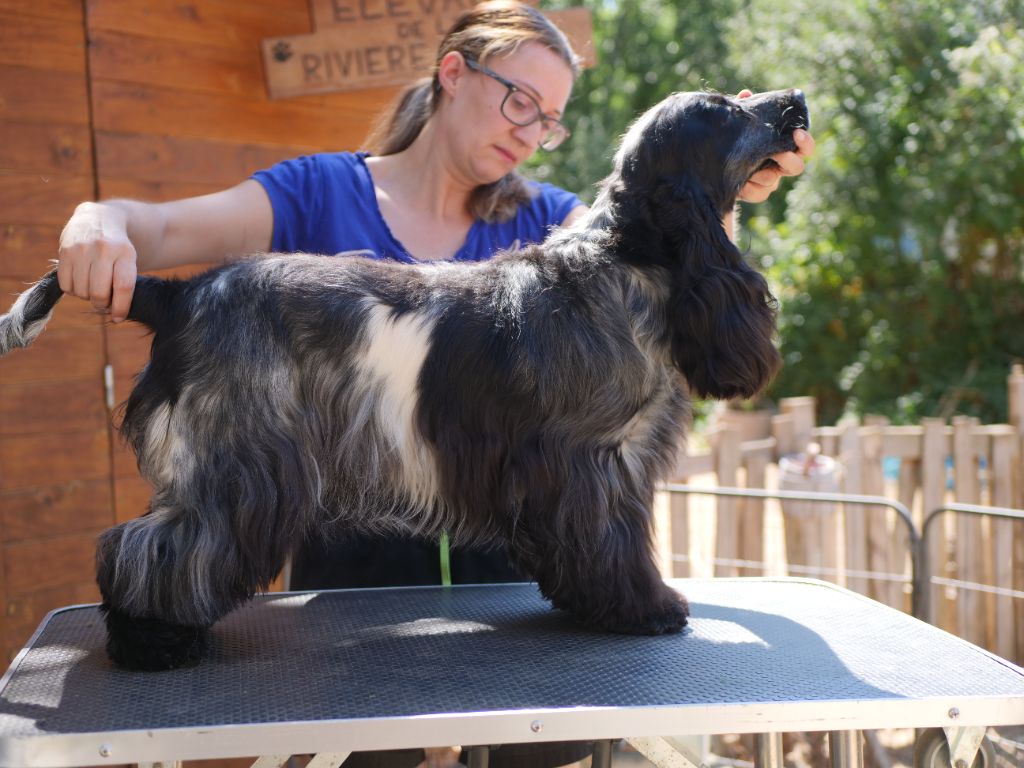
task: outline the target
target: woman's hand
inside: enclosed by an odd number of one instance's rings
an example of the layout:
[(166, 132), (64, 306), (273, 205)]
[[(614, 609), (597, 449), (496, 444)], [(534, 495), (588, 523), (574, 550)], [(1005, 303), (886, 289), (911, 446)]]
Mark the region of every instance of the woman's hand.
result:
[[(765, 201), (778, 187), (783, 177), (800, 175), (805, 169), (805, 160), (812, 156), (815, 148), (815, 141), (808, 131), (799, 128), (792, 134), (797, 147), (797, 152), (782, 152), (770, 157), (777, 164), (754, 173), (741, 190), (738, 200), (756, 203)], [(743, 90), (738, 94), (738, 98), (746, 98), (754, 94), (748, 90)]]
[(109, 310), (113, 321), (120, 322), (127, 317), (134, 289), (137, 272), (137, 251), (127, 235), (127, 218), (124, 210), (108, 204), (87, 202), (79, 205), (60, 235), (59, 247), (58, 280), (62, 291), (90, 301), (97, 310)]

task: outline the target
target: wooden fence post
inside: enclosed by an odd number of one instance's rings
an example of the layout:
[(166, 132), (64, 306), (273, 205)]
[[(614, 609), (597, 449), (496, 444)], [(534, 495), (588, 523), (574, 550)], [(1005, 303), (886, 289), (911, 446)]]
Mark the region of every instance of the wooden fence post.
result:
[[(716, 505), (716, 543), (715, 560), (722, 559), (731, 562), (723, 563), (715, 562), (714, 572), (716, 576), (738, 576), (738, 569), (735, 563), (739, 556), (738, 540), (740, 532), (737, 498), (718, 497)], [(714, 432), (715, 469), (719, 486), (735, 487), (738, 483), (738, 472), (741, 461), (741, 444), (740, 435), (737, 430), (722, 426)]]
[[(1015, 468), (1017, 494), (1013, 506), (1024, 509), (1024, 447), (1024, 364), (1013, 364), (1008, 380), (1008, 399), (1010, 424), (1014, 427), (1018, 440), (1018, 457)], [(1013, 583), (1016, 590), (1024, 590), (1024, 533), (1018, 524), (1013, 547)], [(1015, 600), (1015, 633), (1017, 640), (1018, 653), (1015, 658), (1019, 661), (1024, 657), (1024, 600)]]
[[(976, 455), (973, 443), (976, 420), (966, 416), (958, 416), (953, 419), (954, 486), (956, 501), (960, 503), (980, 504), (980, 488)], [(957, 578), (962, 581), (984, 583), (985, 548), (982, 527), (983, 520), (973, 516), (961, 514), (957, 516), (956, 524), (957, 536)], [(980, 594), (973, 590), (960, 588), (957, 592), (958, 635), (981, 646), (986, 646), (986, 625), (984, 603)]]
[(805, 451), (812, 438), (816, 422), (815, 410), (816, 406), (815, 399), (811, 396), (782, 398), (779, 403), (782, 414), (791, 416), (793, 425), (793, 444), (788, 452), (798, 452)]
[[(1012, 508), (1018, 493), (1016, 468), (1020, 461), (1020, 444), (1013, 426), (1008, 425), (995, 431), (992, 436), (992, 505)], [(1024, 535), (1024, 531), (1018, 523), (1007, 519), (992, 519), (991, 524), (994, 585), (1002, 589), (1009, 590), (1013, 589), (1013, 563), (1014, 535)], [(1008, 595), (996, 595), (995, 604), (994, 651), (1009, 660), (1017, 657), (1014, 636), (1015, 627), (1013, 599)]]
[[(759, 566), (746, 568), (746, 575), (764, 575), (766, 571), (765, 530), (765, 505), (763, 500), (751, 498), (743, 499), (740, 515), (740, 534), (739, 550), (741, 559), (762, 564)], [(745, 475), (745, 488), (764, 488), (769, 452), (764, 450), (756, 450), (746, 454), (744, 459)]]
[[(691, 573), (689, 524), (690, 522), (688, 493), (669, 493), (670, 552), (672, 557), (671, 564), (671, 575), (676, 578), (688, 577)], [(676, 464), (677, 468), (684, 465), (687, 454), (687, 442), (684, 437), (678, 449)], [(671, 480), (684, 483), (688, 478), (677, 473)], [(676, 559), (682, 555), (685, 559)]]
[[(885, 496), (885, 480), (883, 470), (883, 449), (882, 428), (889, 424), (887, 418), (876, 416), (867, 416), (861, 432), (862, 444), (862, 485), (864, 494)], [(896, 572), (893, 562), (893, 544), (889, 519), (892, 513), (888, 508), (869, 507), (864, 510), (867, 549), (868, 569), (873, 572), (889, 574)], [(900, 607), (903, 601), (900, 583), (879, 579), (872, 579), (869, 586), (871, 596), (893, 607)]]
[[(947, 492), (947, 477), (946, 460), (948, 453), (948, 443), (945, 432), (945, 420), (938, 418), (924, 418), (922, 422), (923, 431), (922, 456), (922, 509), (924, 517), (944, 504)], [(950, 557), (947, 547), (947, 523), (948, 513), (942, 515), (930, 527), (928, 546), (929, 581), (932, 576), (947, 576)], [(929, 587), (929, 615), (925, 618), (934, 625), (950, 631), (955, 631), (954, 618), (947, 603), (947, 587), (939, 585)]]
[[(843, 516), (845, 531), (847, 582), (849, 588), (862, 594), (868, 595), (868, 580), (863, 574), (868, 570), (866, 522), (866, 508), (860, 505), (844, 506)], [(845, 426), (840, 438), (840, 460), (844, 468), (843, 481), (843, 489), (845, 493), (857, 495), (862, 493), (863, 452), (860, 438), (860, 422), (852, 421)], [(849, 571), (856, 572), (852, 576)]]

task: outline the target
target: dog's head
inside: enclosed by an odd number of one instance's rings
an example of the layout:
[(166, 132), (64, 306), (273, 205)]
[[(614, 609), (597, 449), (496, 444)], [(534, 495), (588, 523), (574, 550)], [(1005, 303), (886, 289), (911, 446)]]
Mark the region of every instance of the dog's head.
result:
[(616, 157), (615, 168), (603, 191), (621, 236), (621, 257), (638, 267), (653, 266), (666, 270), (672, 283), (666, 308), (673, 361), (698, 395), (725, 398), (753, 396), (769, 383), (781, 362), (774, 341), (776, 303), (763, 277), (746, 262), (723, 229), (722, 221), (750, 176), (770, 162), (770, 155), (797, 149), (791, 134), (798, 127), (809, 128), (807, 105), (800, 90), (768, 92), (742, 100), (708, 92), (674, 94), (647, 112), (628, 130)]
[(804, 94), (798, 90), (763, 92), (743, 100), (712, 92), (675, 93), (644, 114), (625, 135), (616, 158), (616, 173), (627, 189), (646, 190), (670, 185), (676, 188), (686, 184), (697, 184), (720, 214), (730, 211), (741, 189), (753, 173), (772, 162), (770, 156), (780, 152), (797, 150), (791, 133), (798, 128), (809, 128), (810, 122)]

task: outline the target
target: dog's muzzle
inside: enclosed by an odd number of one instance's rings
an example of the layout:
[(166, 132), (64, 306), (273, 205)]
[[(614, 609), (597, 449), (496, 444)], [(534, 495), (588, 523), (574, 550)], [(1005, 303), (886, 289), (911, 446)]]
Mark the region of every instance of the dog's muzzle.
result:
[[(743, 101), (744, 107), (755, 114), (764, 124), (772, 127), (777, 140), (771, 142), (771, 146), (767, 148), (766, 154), (789, 151), (797, 151), (798, 148), (792, 134), (798, 127), (809, 131), (811, 123), (805, 96), (802, 90), (798, 89), (779, 90), (756, 94)], [(765, 159), (758, 168), (758, 170), (775, 165), (773, 160)]]

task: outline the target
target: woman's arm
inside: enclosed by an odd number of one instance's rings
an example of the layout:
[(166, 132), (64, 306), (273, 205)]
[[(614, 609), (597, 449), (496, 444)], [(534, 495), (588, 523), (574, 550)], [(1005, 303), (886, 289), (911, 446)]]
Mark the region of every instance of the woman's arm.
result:
[(269, 199), (262, 186), (254, 180), (246, 180), (232, 188), (212, 194), (163, 203), (149, 203), (127, 200), (81, 203), (60, 235), (58, 277), (62, 291), (90, 300), (97, 309), (109, 309), (113, 322), (119, 322), (127, 316), (138, 272), (199, 263), (222, 263), (232, 258), (269, 249), (273, 230), (273, 214)]

